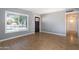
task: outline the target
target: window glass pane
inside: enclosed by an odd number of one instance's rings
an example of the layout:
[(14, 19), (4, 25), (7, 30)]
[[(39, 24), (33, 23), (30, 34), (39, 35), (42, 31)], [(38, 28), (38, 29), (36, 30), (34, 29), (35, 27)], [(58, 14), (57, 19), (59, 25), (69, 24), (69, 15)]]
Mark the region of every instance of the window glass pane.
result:
[(24, 16), (20, 15), (19, 18), (19, 30), (26, 30), (27, 25), (25, 24), (27, 24), (26, 19), (27, 21), (27, 16)]
[(18, 15), (8, 13), (7, 16), (6, 21), (7, 19), (6, 24), (6, 29), (9, 33), (10, 32), (18, 31)]
[(18, 25), (18, 15), (13, 14), (9, 14), (8, 12), (7, 17), (7, 25)]
[(26, 26), (27, 23), (26, 19), (27, 21), (27, 16), (19, 16), (19, 25), (24, 26)]
[(15, 14), (13, 13), (7, 13), (5, 21), (6, 21), (5, 29), (6, 27), (5, 31), (6, 29), (6, 32), (11, 32), (22, 31), (27, 29), (27, 16)]

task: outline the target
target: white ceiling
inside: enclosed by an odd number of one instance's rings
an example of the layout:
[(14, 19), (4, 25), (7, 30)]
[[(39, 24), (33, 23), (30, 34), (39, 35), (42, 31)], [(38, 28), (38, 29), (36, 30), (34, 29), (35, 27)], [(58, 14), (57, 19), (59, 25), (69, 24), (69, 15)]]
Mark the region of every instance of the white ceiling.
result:
[(64, 10), (64, 8), (22, 8), (22, 9), (26, 10), (39, 14), (44, 14), (54, 12)]

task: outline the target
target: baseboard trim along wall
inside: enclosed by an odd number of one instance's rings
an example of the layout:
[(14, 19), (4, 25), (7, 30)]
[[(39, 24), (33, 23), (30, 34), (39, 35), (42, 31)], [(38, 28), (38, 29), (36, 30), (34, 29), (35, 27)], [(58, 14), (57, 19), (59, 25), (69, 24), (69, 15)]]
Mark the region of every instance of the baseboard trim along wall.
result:
[(66, 34), (55, 33), (44, 31), (41, 32), (52, 34), (63, 36), (66, 36)]
[(31, 33), (20, 35), (13, 37), (8, 38), (4, 39), (1, 39), (0, 42), (13, 39), (25, 36), (29, 35), (34, 34), (34, 33), (35, 32)]

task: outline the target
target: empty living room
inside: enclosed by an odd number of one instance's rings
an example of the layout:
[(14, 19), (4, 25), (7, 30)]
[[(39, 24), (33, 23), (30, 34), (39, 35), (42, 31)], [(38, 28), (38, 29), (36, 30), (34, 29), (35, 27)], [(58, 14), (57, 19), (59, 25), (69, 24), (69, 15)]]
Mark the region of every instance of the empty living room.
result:
[(79, 50), (79, 8), (0, 8), (0, 50)]

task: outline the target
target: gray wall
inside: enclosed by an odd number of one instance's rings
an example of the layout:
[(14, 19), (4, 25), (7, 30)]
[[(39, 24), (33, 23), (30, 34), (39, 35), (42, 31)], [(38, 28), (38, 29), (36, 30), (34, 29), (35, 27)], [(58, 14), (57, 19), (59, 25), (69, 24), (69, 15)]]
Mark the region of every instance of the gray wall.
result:
[(77, 32), (79, 38), (79, 8), (75, 8), (76, 11), (78, 11), (77, 23)]
[(63, 11), (57, 11), (59, 12), (55, 12), (47, 14), (41, 15), (42, 20), (41, 21), (41, 27), (42, 25), (41, 31), (44, 32), (44, 31), (47, 32), (54, 33), (61, 34), (65, 35), (65, 12)]
[[(35, 28), (34, 30), (35, 27), (33, 26), (35, 25), (34, 22), (34, 14), (32, 12), (19, 9), (15, 8), (0, 8), (0, 40), (3, 39), (4, 39), (17, 36), (20, 35), (26, 34), (34, 32)], [(29, 30), (27, 31), (23, 31), (11, 33), (7, 33), (6, 35), (5, 31), (5, 11), (9, 11), (21, 13), (30, 15), (29, 16)]]
[(77, 24), (77, 32), (79, 38), (79, 19), (76, 21), (78, 21)]

